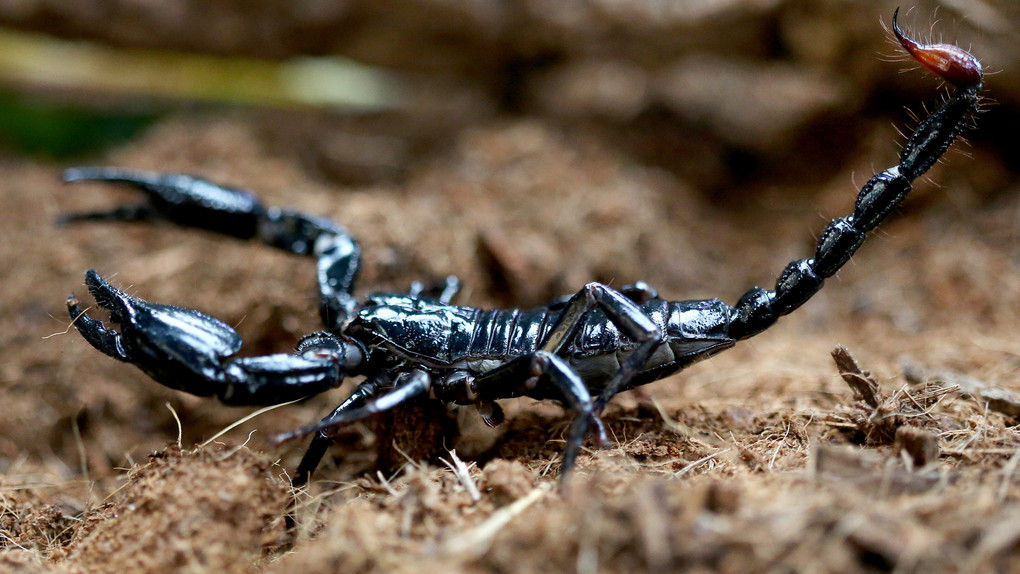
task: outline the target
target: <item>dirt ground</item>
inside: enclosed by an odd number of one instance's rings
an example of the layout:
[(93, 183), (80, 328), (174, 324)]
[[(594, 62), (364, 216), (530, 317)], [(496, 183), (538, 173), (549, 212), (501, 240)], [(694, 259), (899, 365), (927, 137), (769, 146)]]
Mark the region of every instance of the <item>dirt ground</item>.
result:
[[(610, 449), (586, 448), (564, 492), (557, 489), (567, 414), (554, 403), (506, 400), (507, 422), (495, 431), (483, 427), (474, 408), (415, 407), (345, 430), (306, 489), (289, 487), (303, 445), (270, 446), (269, 437), (316, 420), (341, 401), (350, 387), (266, 412), (219, 433), (255, 411), (177, 393), (96, 352), (71, 329), (62, 304), (71, 290), (84, 297), (83, 272), (93, 267), (135, 296), (200, 309), (236, 326), (248, 355), (288, 351), (302, 335), (319, 329), (312, 261), (218, 236), (160, 225), (55, 225), (59, 214), (131, 202), (132, 192), (106, 185), (61, 185), (59, 171), (73, 163), (30, 157), (8, 148), (0, 154), (0, 292), (0, 570), (38, 572), (655, 572), (923, 572), (1020, 572), (1020, 193), (1012, 131), (1019, 109), (991, 75), (986, 113), (840, 273), (805, 306), (766, 332), (677, 375), (617, 397), (607, 411)], [(75, 161), (192, 173), (257, 191), (267, 204), (294, 207), (341, 221), (363, 244), (365, 259), (358, 294), (458, 275), (465, 284), (457, 302), (482, 306), (534, 306), (594, 279), (618, 286), (644, 279), (670, 299), (720, 298), (731, 303), (755, 283), (768, 287), (789, 260), (808, 256), (827, 220), (851, 212), (857, 187), (876, 171), (893, 164), (910, 116), (938, 103), (938, 84), (920, 72), (898, 75), (902, 62), (856, 68), (842, 81), (785, 68), (773, 75), (708, 57), (675, 64), (655, 95), (625, 109), (626, 94), (599, 99), (569, 82), (586, 76), (587, 55), (544, 67), (511, 106), (478, 96), (469, 113), (422, 120), (424, 112), (353, 117), (324, 111), (180, 106), (130, 141)], [(789, 95), (760, 83), (760, 109), (732, 103), (716, 73), (736, 83), (766, 76), (800, 88)], [(861, 371), (843, 363), (844, 379), (831, 354), (838, 344), (849, 350)], [(717, 101), (676, 86), (703, 78)], [(754, 17), (782, 22), (784, 3), (774, 3)], [(457, 432), (433, 441), (446, 418), (456, 419)], [(876, 11), (863, 18), (881, 34)], [(631, 73), (619, 65), (595, 74)]]

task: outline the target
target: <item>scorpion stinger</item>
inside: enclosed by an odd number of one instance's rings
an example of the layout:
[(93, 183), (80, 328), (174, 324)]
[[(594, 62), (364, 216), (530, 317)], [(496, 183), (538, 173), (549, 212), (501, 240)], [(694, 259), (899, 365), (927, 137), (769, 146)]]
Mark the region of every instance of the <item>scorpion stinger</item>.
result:
[(833, 220), (820, 235), (813, 257), (792, 261), (781, 273), (773, 289), (751, 288), (732, 306), (718, 300), (667, 301), (643, 281), (617, 290), (592, 282), (571, 296), (535, 309), (488, 310), (450, 304), (459, 284), (454, 277), (433, 291), (416, 282), (408, 293), (371, 293), (360, 301), (352, 294), (360, 266), (360, 247), (341, 225), (320, 217), (263, 206), (252, 193), (188, 176), (103, 167), (75, 168), (64, 173), (67, 181), (125, 182), (146, 194), (144, 203), (64, 218), (64, 222), (161, 220), (264, 243), (297, 254), (316, 257), (324, 331), (304, 337), (294, 353), (236, 359), (242, 340), (230, 326), (199, 311), (152, 303), (125, 294), (91, 270), (85, 275), (89, 291), (120, 329), (109, 329), (82, 309), (72, 294), (66, 306), (76, 328), (91, 345), (116, 359), (133, 364), (166, 386), (236, 404), (269, 404), (316, 394), (337, 387), (345, 377), (365, 377), (352, 394), (321, 422), (275, 438), (279, 442), (314, 434), (295, 475), (294, 484), (304, 484), (331, 444), (333, 429), (427, 395), (449, 404), (476, 405), (486, 424), (499, 424), (503, 414), (496, 401), (521, 396), (560, 401), (575, 417), (568, 431), (561, 472), (567, 477), (588, 434), (607, 443), (602, 411), (617, 393), (658, 380), (761, 332), (809, 300), (859, 249), (868, 233), (888, 217), (911, 190), (914, 181), (942, 157), (977, 110), (982, 86), (982, 67), (972, 55), (953, 45), (919, 43), (904, 35), (893, 15), (893, 31), (903, 46), (926, 67), (956, 87), (950, 99), (919, 123), (904, 145), (897, 164), (873, 176), (859, 192), (852, 214)]
[(892, 20), (892, 29), (896, 38), (908, 53), (929, 70), (955, 86), (962, 88), (973, 87), (980, 88), (983, 76), (982, 67), (979, 61), (971, 54), (959, 47), (951, 44), (922, 44), (906, 36), (898, 25), (898, 7), (894, 12)]

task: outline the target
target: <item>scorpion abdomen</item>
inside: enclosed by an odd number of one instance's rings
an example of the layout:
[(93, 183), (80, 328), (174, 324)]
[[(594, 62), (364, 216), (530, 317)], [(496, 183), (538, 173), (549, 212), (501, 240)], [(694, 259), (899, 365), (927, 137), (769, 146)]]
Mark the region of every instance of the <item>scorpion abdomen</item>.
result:
[[(656, 298), (642, 304), (641, 309), (665, 335), (663, 341), (651, 355), (628, 388), (640, 386), (681, 370), (692, 364), (733, 346), (736, 341), (727, 333), (733, 309), (720, 299), (672, 301)], [(585, 380), (590, 390), (599, 391), (622, 361), (632, 352), (636, 344), (622, 336), (614, 325), (606, 319), (601, 311), (595, 310), (572, 346), (569, 354), (571, 364)]]

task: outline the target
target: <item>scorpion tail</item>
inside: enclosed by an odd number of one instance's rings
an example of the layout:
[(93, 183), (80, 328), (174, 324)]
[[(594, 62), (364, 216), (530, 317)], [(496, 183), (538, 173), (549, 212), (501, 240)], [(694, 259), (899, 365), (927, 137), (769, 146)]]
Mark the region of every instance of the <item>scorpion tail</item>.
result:
[(944, 44), (921, 44), (907, 37), (899, 27), (894, 13), (893, 32), (907, 51), (926, 67), (956, 87), (956, 93), (938, 109), (921, 122), (908, 139), (901, 152), (898, 164), (872, 177), (863, 187), (858, 196), (853, 214), (832, 221), (822, 232), (813, 258), (792, 261), (780, 275), (773, 290), (756, 287), (745, 293), (734, 307), (728, 333), (735, 339), (748, 338), (766, 329), (783, 316), (798, 308), (820, 289), (825, 279), (833, 275), (848, 262), (865, 240), (866, 235), (884, 220), (902, 201), (912, 188), (912, 183), (940, 159), (978, 109), (983, 76), (980, 63), (972, 55), (958, 47)]

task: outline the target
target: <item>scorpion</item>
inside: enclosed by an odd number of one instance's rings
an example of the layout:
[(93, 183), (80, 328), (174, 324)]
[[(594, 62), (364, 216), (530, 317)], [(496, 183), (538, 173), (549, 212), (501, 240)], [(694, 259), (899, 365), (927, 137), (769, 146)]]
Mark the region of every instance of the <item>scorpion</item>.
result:
[(602, 446), (609, 444), (601, 415), (614, 395), (671, 375), (763, 331), (805, 303), (858, 251), (868, 234), (894, 211), (912, 188), (913, 182), (938, 161), (978, 110), (983, 76), (979, 60), (958, 46), (918, 42), (905, 35), (897, 23), (898, 9), (891, 20), (894, 36), (911, 56), (955, 89), (945, 102), (918, 124), (901, 149), (898, 164), (870, 177), (858, 194), (853, 213), (830, 221), (819, 237), (813, 257), (789, 262), (772, 289), (752, 287), (732, 306), (720, 300), (667, 301), (643, 281), (616, 289), (592, 281), (575, 293), (538, 308), (490, 310), (451, 304), (460, 282), (453, 276), (431, 290), (415, 282), (407, 293), (373, 293), (360, 300), (354, 296), (362, 249), (345, 228), (330, 219), (265, 205), (252, 193), (187, 175), (149, 172), (115, 167), (77, 167), (63, 172), (65, 182), (95, 181), (125, 184), (143, 192), (143, 203), (64, 216), (63, 221), (163, 221), (263, 243), (288, 252), (316, 258), (322, 330), (301, 338), (294, 352), (233, 358), (243, 344), (238, 333), (224, 322), (196, 310), (151, 302), (126, 294), (91, 269), (84, 274), (88, 290), (119, 331), (89, 316), (72, 293), (65, 302), (74, 327), (93, 347), (118, 360), (133, 364), (160, 384), (199, 396), (215, 396), (230, 405), (271, 405), (305, 398), (336, 388), (348, 377), (365, 377), (342, 403), (320, 422), (273, 437), (277, 444), (314, 434), (292, 479), (295, 485), (305, 484), (331, 445), (338, 428), (420, 398), (477, 407), (483, 422), (495, 427), (505, 419), (498, 400), (522, 396), (559, 401), (574, 417), (568, 428), (560, 470), (562, 482), (570, 472), (589, 433)]

